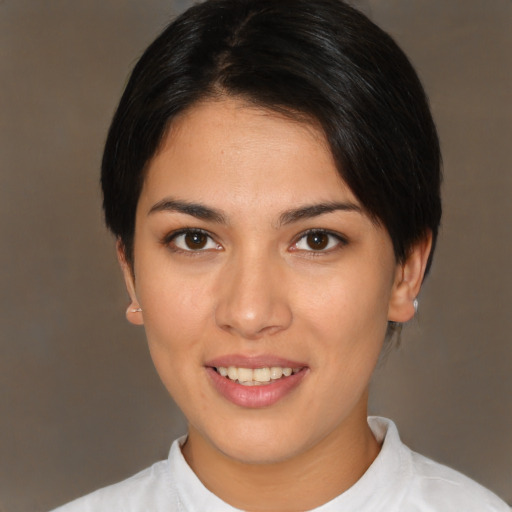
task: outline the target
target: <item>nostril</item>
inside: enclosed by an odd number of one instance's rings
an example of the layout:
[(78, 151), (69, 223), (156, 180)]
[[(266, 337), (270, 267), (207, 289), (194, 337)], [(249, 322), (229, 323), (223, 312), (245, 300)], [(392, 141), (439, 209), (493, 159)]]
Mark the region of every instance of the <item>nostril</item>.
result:
[(224, 325), (220, 325), (220, 328), (226, 331), (240, 336), (246, 339), (251, 340), (257, 340), (263, 337), (273, 335), (281, 331), (284, 328), (277, 326), (266, 326), (262, 328), (250, 328), (246, 325), (230, 325), (226, 324)]
[(279, 268), (270, 261), (264, 260), (262, 255), (250, 257), (246, 254), (243, 260), (234, 260), (232, 264), (219, 282), (217, 300), (215, 308), (215, 321), (220, 328), (247, 339), (258, 339), (264, 336), (269, 336), (289, 327), (292, 319), (291, 309), (285, 287), (281, 286), (283, 280), (277, 275)]

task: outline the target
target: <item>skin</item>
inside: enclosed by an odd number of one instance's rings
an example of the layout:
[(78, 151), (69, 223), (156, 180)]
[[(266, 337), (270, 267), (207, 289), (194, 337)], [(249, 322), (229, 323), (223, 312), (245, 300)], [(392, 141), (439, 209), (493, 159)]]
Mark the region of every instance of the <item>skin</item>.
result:
[[(235, 507), (255, 511), (311, 509), (328, 501), (356, 483), (380, 451), (366, 421), (368, 385), (383, 344), (388, 320), (404, 322), (414, 316), (413, 299), (418, 295), (430, 247), (430, 237), (415, 245), (405, 263), (397, 264), (387, 230), (371, 220), (339, 176), (324, 137), (318, 129), (228, 98), (197, 104), (174, 121), (159, 150), (150, 163), (137, 208), (133, 268), (126, 263), (120, 243), (119, 254), (131, 300), (126, 316), (132, 323), (145, 325), (151, 355), (162, 381), (189, 421), (189, 438), (182, 450), (187, 461), (207, 488)], [(213, 359), (233, 354), (245, 356), (281, 357), (305, 364), (305, 376), (291, 392), (269, 407), (249, 408), (234, 404), (218, 393), (207, 374), (205, 364)], [(217, 212), (217, 218), (199, 218), (196, 210), (187, 213), (163, 206), (171, 201), (199, 204)], [(290, 215), (290, 210), (340, 202), (348, 208), (316, 214)], [(186, 245), (194, 237), (175, 234), (184, 228), (202, 230), (207, 236), (199, 234), (200, 245)], [(312, 248), (308, 230), (326, 230), (331, 234), (315, 233), (318, 244)]]

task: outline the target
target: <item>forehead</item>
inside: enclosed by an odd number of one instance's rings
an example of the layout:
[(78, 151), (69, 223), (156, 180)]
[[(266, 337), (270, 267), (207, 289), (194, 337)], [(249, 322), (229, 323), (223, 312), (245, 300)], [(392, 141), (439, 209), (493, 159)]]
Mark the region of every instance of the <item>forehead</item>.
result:
[(199, 200), (205, 202), (220, 201), (244, 206), (248, 203), (271, 206), (276, 202), (334, 201), (342, 199), (358, 203), (340, 176), (323, 132), (311, 123), (300, 122), (268, 110), (255, 107), (234, 99), (199, 103), (174, 120), (165, 136), (159, 150), (149, 164), (140, 201), (156, 202), (166, 195), (178, 196), (184, 199)]

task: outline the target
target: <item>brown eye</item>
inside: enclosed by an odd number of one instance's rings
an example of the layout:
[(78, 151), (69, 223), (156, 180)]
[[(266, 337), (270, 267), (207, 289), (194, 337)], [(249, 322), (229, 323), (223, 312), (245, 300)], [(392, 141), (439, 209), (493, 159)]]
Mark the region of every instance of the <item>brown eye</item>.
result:
[(198, 232), (190, 232), (184, 235), (184, 241), (188, 249), (193, 250), (203, 249), (206, 245), (208, 241), (208, 237), (204, 233)]
[(306, 242), (310, 249), (315, 250), (323, 250), (328, 246), (329, 242), (329, 235), (325, 233), (321, 232), (314, 232), (308, 234), (306, 238)]
[(200, 230), (184, 230), (170, 236), (166, 242), (167, 245), (171, 248), (186, 252), (200, 252), (212, 250), (219, 250), (220, 246), (216, 243), (208, 233)]
[(344, 246), (348, 243), (345, 237), (340, 234), (334, 233), (320, 229), (316, 230), (313, 229), (303, 234), (299, 240), (293, 245), (293, 250), (299, 250), (305, 252), (328, 252)]

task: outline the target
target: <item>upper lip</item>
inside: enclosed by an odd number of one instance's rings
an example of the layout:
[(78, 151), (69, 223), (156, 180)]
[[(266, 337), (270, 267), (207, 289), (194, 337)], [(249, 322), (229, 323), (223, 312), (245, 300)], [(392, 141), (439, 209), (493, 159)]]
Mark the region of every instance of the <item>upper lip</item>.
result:
[(231, 366), (238, 367), (255, 369), (259, 368), (272, 367), (295, 368), (302, 368), (307, 366), (305, 363), (296, 361), (278, 356), (267, 354), (249, 356), (238, 354), (230, 354), (226, 355), (220, 356), (207, 361), (205, 364), (206, 367), (227, 367)]

